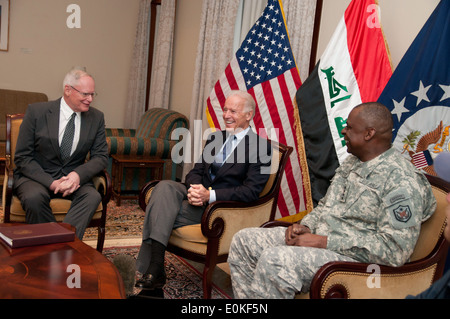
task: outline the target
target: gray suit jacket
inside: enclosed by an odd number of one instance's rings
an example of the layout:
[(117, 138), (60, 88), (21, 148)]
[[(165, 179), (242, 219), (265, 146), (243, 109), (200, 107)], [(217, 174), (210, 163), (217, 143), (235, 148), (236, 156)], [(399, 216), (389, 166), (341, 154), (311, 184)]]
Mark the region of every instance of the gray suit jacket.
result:
[[(90, 111), (81, 113), (81, 125), (80, 138), (77, 148), (70, 158), (64, 162), (61, 158), (58, 139), (60, 106), (61, 98), (55, 101), (32, 104), (28, 106), (25, 116), (21, 125), (16, 147), (15, 159), (14, 184), (14, 189), (28, 179), (36, 181), (48, 188), (54, 180), (66, 175), (73, 171), (77, 172), (80, 177), (80, 184), (82, 185), (90, 181), (97, 174), (106, 167), (108, 159), (108, 149), (105, 134), (104, 114), (91, 106)], [(89, 154), (89, 160), (86, 159)]]

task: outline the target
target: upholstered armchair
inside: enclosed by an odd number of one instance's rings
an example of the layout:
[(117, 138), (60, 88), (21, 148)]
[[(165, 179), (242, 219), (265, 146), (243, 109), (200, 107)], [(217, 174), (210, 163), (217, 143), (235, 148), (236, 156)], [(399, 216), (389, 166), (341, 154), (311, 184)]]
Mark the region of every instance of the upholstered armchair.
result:
[[(243, 228), (252, 227), (258, 227), (268, 221), (274, 220), (277, 204), (277, 200), (280, 190), (281, 181), (286, 163), (293, 150), (291, 147), (273, 142), (272, 164), (271, 175), (258, 200), (248, 203), (233, 201), (219, 201), (209, 204), (204, 212), (201, 224), (192, 225), (181, 227), (173, 231), (169, 240), (167, 250), (182, 257), (204, 264), (203, 277), (203, 293), (205, 299), (209, 299), (211, 295), (212, 275), (216, 264), (226, 262), (231, 241), (234, 234)], [(140, 207), (145, 211), (153, 189), (159, 181), (153, 181), (145, 185), (141, 191), (139, 198)]]
[[(417, 295), (430, 287), (432, 283), (439, 279), (442, 275), (449, 246), (444, 236), (443, 232), (446, 225), (446, 196), (450, 190), (450, 184), (436, 177), (427, 175), (437, 201), (437, 208), (432, 217), (422, 224), (420, 235), (409, 262), (400, 267), (391, 267), (379, 265), (373, 269), (370, 264), (351, 262), (330, 262), (321, 267), (313, 278), (309, 294), (298, 294), (295, 298), (329, 299), (336, 298), (369, 299), (381, 298), (386, 299), (395, 299), (404, 298), (408, 295)], [(286, 226), (290, 224), (275, 221), (267, 223), (262, 227)], [(375, 274), (375, 270), (380, 273)]]
[[(6, 120), (6, 157), (5, 172), (3, 188), (2, 203), (4, 215), (4, 223), (26, 223), (25, 212), (22, 207), (19, 199), (13, 195), (13, 171), (15, 167), (14, 160), (15, 149), (20, 127), (25, 114), (17, 114), (13, 115), (7, 115)], [(107, 209), (107, 205), (111, 197), (112, 188), (111, 179), (108, 173), (104, 170), (97, 176), (93, 180), (95, 186), (101, 195), (102, 200), (88, 227), (94, 227), (98, 229), (97, 246), (97, 250), (102, 253), (105, 237), (105, 229)], [(71, 200), (56, 198), (51, 200), (50, 205), (57, 222), (62, 222), (71, 204)]]
[(0, 154), (4, 156), (4, 149), (6, 141), (6, 114), (20, 114), (25, 112), (29, 104), (39, 102), (44, 102), (48, 101), (47, 95), (43, 93), (22, 91), (12, 90), (0, 89), (0, 145), (2, 146), (2, 150), (0, 150)]
[(6, 143), (6, 114), (20, 114), (25, 112), (29, 104), (39, 102), (44, 102), (48, 101), (47, 95), (43, 93), (22, 91), (14, 90), (0, 89), (0, 170), (1, 168), (0, 175), (1, 179), (0, 184), (3, 182), (4, 176), (4, 163)]
[[(171, 136), (173, 131), (178, 128), (189, 128), (189, 121), (185, 116), (177, 112), (159, 108), (154, 108), (149, 110), (142, 116), (137, 129), (107, 128), (106, 130), (107, 142), (110, 155), (117, 154), (123, 154), (132, 156), (143, 155), (150, 155), (164, 160), (163, 179), (170, 179), (175, 180), (177, 176), (177, 163), (171, 157), (172, 148), (180, 141), (173, 140)], [(139, 169), (129, 170), (123, 171), (123, 175), (121, 190), (128, 191), (139, 192), (140, 190), (150, 178), (149, 172), (144, 173)], [(111, 175), (112, 160), (110, 159), (108, 167), (108, 171)]]

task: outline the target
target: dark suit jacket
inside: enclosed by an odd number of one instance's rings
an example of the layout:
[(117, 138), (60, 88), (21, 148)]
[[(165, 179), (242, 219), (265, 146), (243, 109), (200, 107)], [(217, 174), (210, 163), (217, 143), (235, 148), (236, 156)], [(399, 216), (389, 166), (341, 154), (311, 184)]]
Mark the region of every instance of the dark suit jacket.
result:
[(226, 138), (226, 131), (216, 132), (210, 135), (206, 143), (200, 160), (186, 176), (185, 183), (188, 188), (190, 184), (201, 184), (207, 188), (211, 187), (216, 193), (216, 200), (233, 200), (247, 202), (257, 200), (269, 177), (269, 173), (271, 161), (271, 147), (269, 141), (260, 137), (250, 130), (243, 140), (240, 142), (224, 164), (218, 171), (214, 181), (210, 176), (210, 166), (214, 159), (214, 155), (219, 151)]
[[(108, 159), (108, 149), (105, 134), (104, 114), (91, 106), (90, 111), (81, 113), (81, 125), (80, 138), (77, 148), (70, 158), (64, 162), (61, 158), (58, 139), (60, 106), (61, 98), (55, 101), (33, 104), (29, 105), (20, 128), (15, 155), (14, 187), (18, 186), (27, 179), (35, 180), (48, 188), (54, 180), (66, 175), (73, 171), (77, 172), (80, 177), (80, 184), (82, 185), (90, 181), (97, 174), (106, 167)], [(89, 161), (86, 160), (89, 153)]]

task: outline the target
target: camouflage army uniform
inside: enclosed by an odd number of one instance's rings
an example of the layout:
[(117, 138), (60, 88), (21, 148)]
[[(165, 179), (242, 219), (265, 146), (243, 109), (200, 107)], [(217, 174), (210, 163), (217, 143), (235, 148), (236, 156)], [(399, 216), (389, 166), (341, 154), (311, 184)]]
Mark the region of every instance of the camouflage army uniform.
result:
[(252, 228), (243, 230), (235, 235), (232, 242), (228, 260), (230, 267), (234, 293), (236, 298), (291, 298), (299, 291), (308, 291), (313, 276), (322, 265), (330, 261), (344, 260), (398, 266), (407, 262), (413, 250), (419, 234), (421, 223), (429, 218), (436, 209), (436, 201), (426, 179), (416, 168), (392, 148), (371, 161), (363, 162), (351, 154), (338, 169), (326, 195), (312, 212), (303, 218), (300, 223), (310, 228), (313, 234), (327, 236), (327, 249), (285, 246), (285, 228), (280, 227), (271, 229)]

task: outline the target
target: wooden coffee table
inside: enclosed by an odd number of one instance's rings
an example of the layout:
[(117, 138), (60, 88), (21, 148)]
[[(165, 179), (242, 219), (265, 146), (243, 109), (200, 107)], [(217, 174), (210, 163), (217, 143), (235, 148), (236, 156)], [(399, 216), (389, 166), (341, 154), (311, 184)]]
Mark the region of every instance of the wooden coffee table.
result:
[[(73, 242), (34, 246), (11, 249), (0, 239), (0, 299), (125, 299), (125, 293), (122, 278), (113, 264), (104, 256), (96, 250), (76, 238)], [(15, 224), (4, 224), (13, 227)], [(65, 224), (66, 228), (70, 226)]]

